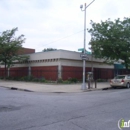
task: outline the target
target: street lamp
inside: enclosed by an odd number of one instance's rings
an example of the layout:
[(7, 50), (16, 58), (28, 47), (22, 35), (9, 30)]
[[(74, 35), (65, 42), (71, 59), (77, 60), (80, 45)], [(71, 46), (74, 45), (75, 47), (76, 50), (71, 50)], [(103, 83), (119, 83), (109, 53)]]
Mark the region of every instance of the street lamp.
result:
[[(90, 4), (86, 6), (86, 4), (85, 2), (84, 8), (83, 10), (83, 5), (80, 5), (80, 8), (83, 12), (84, 10), (84, 51), (83, 52), (85, 56), (86, 51), (85, 53), (86, 49), (86, 8), (92, 4), (95, 0), (93, 0)], [(83, 82), (81, 88), (83, 90), (85, 90), (86, 89), (85, 76), (86, 60), (84, 58), (83, 61)]]

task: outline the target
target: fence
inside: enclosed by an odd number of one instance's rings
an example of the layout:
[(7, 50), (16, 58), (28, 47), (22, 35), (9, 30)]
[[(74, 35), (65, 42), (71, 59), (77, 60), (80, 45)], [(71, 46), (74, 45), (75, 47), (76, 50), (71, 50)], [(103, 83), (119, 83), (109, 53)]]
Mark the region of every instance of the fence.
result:
[[(94, 80), (101, 79), (112, 79), (114, 76), (114, 69), (106, 69), (98, 68), (94, 68), (93, 71), (93, 76)], [(83, 72), (82, 68), (80, 67), (81, 68), (77, 68), (69, 69), (71, 68), (67, 69), (67, 68), (62, 70), (62, 76), (63, 80), (65, 80), (71, 78), (76, 78), (80, 80), (82, 80)], [(86, 68), (85, 73), (86, 75), (85, 75), (87, 79), (87, 74), (89, 72), (91, 72), (91, 68)]]
[[(34, 77), (39, 78), (43, 78), (43, 77), (48, 80), (57, 80), (58, 78), (58, 73), (59, 75), (58, 68), (57, 66), (53, 67), (47, 67), (41, 68), (43, 67), (37, 68), (36, 67), (34, 68), (32, 67), (30, 71), (28, 67), (22, 68), (16, 68), (10, 69), (9, 74), (10, 77), (22, 77), (26, 76), (31, 75)], [(115, 76), (113, 75), (122, 74), (130, 74), (130, 70), (120, 69), (121, 70), (108, 69), (98, 68), (94, 68), (93, 72), (94, 80), (101, 79), (111, 79)], [(82, 80), (83, 72), (82, 67), (71, 67), (63, 66), (61, 70), (61, 76), (63, 80), (66, 80), (70, 78), (75, 78), (79, 80)], [(0, 67), (0, 77), (4, 77), (4, 69), (1, 69)], [(87, 76), (87, 72), (90, 72), (91, 70), (91, 68), (86, 68), (86, 78)]]
[[(28, 67), (14, 68), (9, 69), (11, 70), (7, 70), (6, 74), (10, 77), (18, 78), (25, 77), (30, 75), (36, 78), (43, 78), (43, 77), (48, 80), (57, 80), (58, 76), (58, 73), (57, 66), (53, 67), (38, 67), (40, 68), (36, 67), (32, 67), (30, 70)], [(3, 68), (0, 68), (0, 77), (5, 77), (5, 73)]]
[(114, 71), (114, 75), (121, 75), (126, 74), (130, 74), (130, 69), (125, 70), (127, 69), (115, 69)]

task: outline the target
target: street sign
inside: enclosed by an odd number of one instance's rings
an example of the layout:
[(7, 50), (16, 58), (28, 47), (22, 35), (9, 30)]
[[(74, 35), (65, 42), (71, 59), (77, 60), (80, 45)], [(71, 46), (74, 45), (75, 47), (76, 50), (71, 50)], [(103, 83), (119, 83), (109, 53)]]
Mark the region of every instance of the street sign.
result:
[(89, 59), (86, 54), (80, 54), (80, 57), (83, 59), (81, 60), (85, 60)]
[[(88, 55), (91, 55), (92, 53), (92, 52), (85, 50), (85, 53)], [(79, 49), (77, 49), (79, 50), (77, 51), (84, 52), (84, 50), (85, 49), (81, 48)]]

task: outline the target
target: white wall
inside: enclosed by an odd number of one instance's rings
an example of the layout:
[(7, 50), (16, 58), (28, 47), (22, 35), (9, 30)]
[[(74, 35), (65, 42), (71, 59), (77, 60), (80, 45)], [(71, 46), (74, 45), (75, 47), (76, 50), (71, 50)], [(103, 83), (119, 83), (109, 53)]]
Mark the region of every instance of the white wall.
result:
[[(20, 67), (37, 66), (59, 66), (59, 70), (63, 65), (66, 66), (76, 66), (81, 67), (83, 66), (83, 62), (80, 56), (81, 53), (77, 52), (62, 50), (55, 50), (57, 51), (41, 52), (37, 53), (29, 54), (30, 58), (28, 63), (22, 63), (16, 64), (12, 67)], [(102, 59), (94, 59), (93, 57), (93, 67), (96, 68), (113, 68), (113, 65), (104, 64)], [(86, 67), (91, 67), (92, 65), (91, 60), (91, 56), (87, 56), (89, 57), (89, 60), (86, 61)]]
[[(89, 61), (86, 61), (86, 67), (92, 67), (93, 64), (93, 68), (114, 68), (114, 66), (113, 65), (109, 65), (104, 63), (99, 62), (95, 62), (93, 63)], [(64, 66), (71, 66), (82, 67), (83, 65), (83, 61), (69, 60), (63, 60), (62, 58), (61, 63), (61, 65)]]

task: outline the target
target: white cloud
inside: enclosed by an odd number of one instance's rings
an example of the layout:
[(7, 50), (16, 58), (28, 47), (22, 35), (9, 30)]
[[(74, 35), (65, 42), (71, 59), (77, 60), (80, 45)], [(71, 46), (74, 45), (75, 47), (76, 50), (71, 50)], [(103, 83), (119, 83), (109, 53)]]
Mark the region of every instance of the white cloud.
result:
[[(26, 38), (27, 39), (25, 44), (23, 44), (24, 47), (33, 48), (37, 49), (35, 50), (37, 51), (41, 51), (45, 48), (50, 47), (63, 49), (74, 50), (78, 50), (78, 48), (82, 48), (83, 46), (83, 35), (84, 35), (82, 30), (84, 29), (84, 12), (83, 12), (79, 9), (80, 4), (85, 4), (86, 0), (61, 0), (63, 1), (55, 0), (1, 0), (0, 3), (0, 18), (1, 16), (0, 25), (0, 31), (2, 31), (16, 27), (20, 28), (19, 29), (17, 35), (24, 34)], [(129, 17), (130, 8), (129, 7), (130, 1), (128, 0), (118, 1), (120, 0), (95, 0), (95, 1), (91, 6), (87, 8), (86, 17), (87, 28), (91, 28), (90, 21), (91, 19), (95, 22), (100, 22), (101, 20), (105, 20), (109, 18), (114, 19), (118, 18)], [(87, 45), (90, 39), (90, 36), (87, 32), (86, 43)], [(87, 0), (89, 4), (92, 0)], [(75, 33), (81, 31), (80, 33), (75, 34)], [(71, 35), (74, 34), (76, 35)]]

